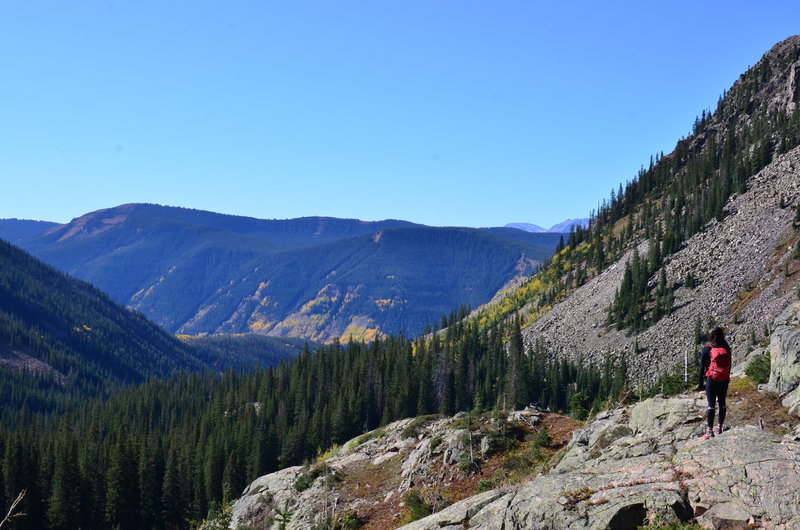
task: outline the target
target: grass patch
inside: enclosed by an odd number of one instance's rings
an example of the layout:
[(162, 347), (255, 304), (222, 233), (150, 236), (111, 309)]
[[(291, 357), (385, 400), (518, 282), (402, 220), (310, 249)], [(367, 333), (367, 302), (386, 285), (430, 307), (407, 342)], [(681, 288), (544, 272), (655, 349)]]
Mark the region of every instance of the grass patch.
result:
[(741, 378), (731, 378), (729, 385), (729, 392), (753, 391), (757, 390), (757, 384), (749, 377), (745, 377)]
[(326, 451), (318, 456), (316, 460), (319, 463), (324, 461), (332, 457), (333, 455), (340, 447), (340, 446), (335, 444), (332, 446)]
[(759, 392), (756, 383), (748, 377), (731, 379), (728, 395), (728, 418), (725, 422), (731, 425), (751, 425), (762, 426), (765, 430), (781, 435), (787, 432), (786, 425), (794, 425), (796, 419), (789, 415), (787, 408), (783, 407), (778, 396), (771, 393)]

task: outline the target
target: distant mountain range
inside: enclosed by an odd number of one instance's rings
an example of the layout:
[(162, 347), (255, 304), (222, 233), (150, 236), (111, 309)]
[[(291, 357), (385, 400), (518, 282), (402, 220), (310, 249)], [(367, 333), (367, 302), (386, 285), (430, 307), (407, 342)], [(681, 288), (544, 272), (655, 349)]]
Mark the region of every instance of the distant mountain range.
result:
[(568, 219), (562, 222), (556, 224), (547, 229), (537, 225), (529, 223), (509, 223), (504, 226), (508, 228), (513, 228), (533, 233), (569, 233), (573, 227), (587, 227), (589, 222), (589, 218), (580, 218), (578, 219)]
[(148, 204), (130, 204), (86, 214), (64, 225), (34, 221), (0, 220), (0, 236), (17, 244), (44, 261), (73, 276), (89, 281), (110, 295), (116, 301), (137, 310), (172, 333), (191, 335), (222, 333), (250, 333), (328, 341), (337, 337), (370, 340), (385, 333), (415, 333), (460, 305), (478, 307), (510, 281), (529, 274), (552, 254), (560, 236), (556, 233), (535, 233), (507, 227), (477, 229), (429, 227), (399, 220), (369, 221), (316, 217), (282, 220), (266, 220)]

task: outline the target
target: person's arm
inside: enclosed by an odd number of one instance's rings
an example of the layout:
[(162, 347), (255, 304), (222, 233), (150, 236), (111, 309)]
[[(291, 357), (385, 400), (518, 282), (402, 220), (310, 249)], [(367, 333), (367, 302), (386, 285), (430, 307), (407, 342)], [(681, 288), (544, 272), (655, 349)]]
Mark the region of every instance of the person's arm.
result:
[(705, 374), (709, 366), (710, 362), (710, 354), (711, 348), (708, 344), (702, 348), (700, 355), (699, 365), (698, 382), (698, 390), (704, 388), (705, 378)]

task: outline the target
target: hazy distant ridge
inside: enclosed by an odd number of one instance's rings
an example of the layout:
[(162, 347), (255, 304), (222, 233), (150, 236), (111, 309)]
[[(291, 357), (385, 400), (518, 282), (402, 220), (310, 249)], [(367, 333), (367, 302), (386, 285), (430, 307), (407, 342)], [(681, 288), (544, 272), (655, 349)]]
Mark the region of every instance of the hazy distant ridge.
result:
[(579, 218), (577, 219), (568, 219), (562, 222), (555, 224), (548, 229), (547, 229), (535, 224), (518, 222), (505, 224), (505, 227), (510, 228), (514, 228), (534, 233), (566, 233), (570, 232), (571, 228), (579, 226), (586, 228), (589, 222), (589, 218)]

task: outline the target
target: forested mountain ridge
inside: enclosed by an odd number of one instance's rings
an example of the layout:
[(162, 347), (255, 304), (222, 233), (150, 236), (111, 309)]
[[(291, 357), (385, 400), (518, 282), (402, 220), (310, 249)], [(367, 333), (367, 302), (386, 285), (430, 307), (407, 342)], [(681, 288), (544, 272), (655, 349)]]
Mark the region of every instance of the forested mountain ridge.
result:
[(366, 222), (351, 219), (307, 218), (284, 220), (265, 220), (155, 205), (131, 204), (90, 213), (25, 239), (19, 244), (55, 267), (93, 283), (117, 301), (135, 309), (173, 333), (193, 335), (208, 333), (254, 333), (328, 341), (334, 338), (369, 340), (388, 333), (418, 333), (429, 323), (461, 305), (480, 306), (512, 279), (526, 276), (551, 255), (559, 240), (559, 234), (534, 234), (512, 229), (433, 228), (397, 220)]
[(751, 343), (763, 340), (772, 319), (793, 296), (800, 276), (797, 250), (800, 192), (800, 110), (800, 35), (777, 44), (723, 93), (714, 112), (703, 111), (694, 122), (692, 135), (679, 141), (673, 153), (656, 155), (625, 186), (620, 185), (591, 217), (590, 227), (576, 230), (541, 273), (474, 314), (477, 321), (485, 325), (520, 312), (527, 327), (524, 334), (529, 347), (537, 344), (557, 355), (601, 361), (607, 357), (635, 359), (628, 366), (648, 381), (688, 356), (691, 363), (703, 331), (715, 322), (729, 327), (737, 354), (743, 355)]
[(198, 369), (205, 365), (193, 350), (145, 319), (141, 314), (121, 307), (88, 283), (68, 277), (0, 239), (0, 391), (4, 407), (20, 406), (26, 401), (29, 408), (49, 407), (53, 405), (48, 396), (52, 393), (75, 391), (83, 395), (96, 394), (110, 385), (140, 382), (151, 376), (166, 376), (178, 370)]
[(0, 240), (0, 418), (7, 421), (7, 415), (23, 406), (30, 411), (46, 411), (62, 406), (68, 401), (79, 402), (86, 398), (101, 395), (121, 385), (138, 383), (154, 377), (165, 377), (181, 372), (275, 365), (295, 357), (304, 347), (303, 341), (268, 337), (214, 336), (179, 340), (135, 311), (122, 307), (95, 287), (81, 280), (69, 277), (7, 242)]

